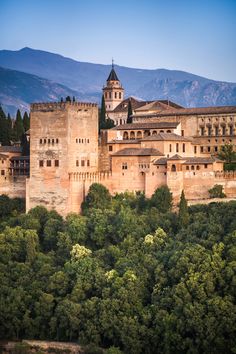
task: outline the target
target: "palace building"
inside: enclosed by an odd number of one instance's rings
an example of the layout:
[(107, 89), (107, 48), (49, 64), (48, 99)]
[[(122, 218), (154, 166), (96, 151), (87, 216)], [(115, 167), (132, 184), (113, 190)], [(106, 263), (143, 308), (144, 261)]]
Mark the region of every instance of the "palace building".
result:
[[(222, 185), (225, 194), (229, 197), (236, 197), (236, 173), (223, 171), (223, 162), (216, 157), (221, 146), (227, 143), (236, 144), (236, 107), (184, 108), (173, 102), (166, 100), (143, 101), (130, 97), (124, 99), (124, 91), (113, 66), (103, 89), (107, 116), (114, 121), (115, 127), (108, 130), (102, 130), (99, 137), (98, 124), (98, 108), (96, 104), (79, 102), (35, 103), (31, 105), (30, 122), (30, 171), (28, 176), (28, 160), (20, 155), (20, 151), (13, 153), (0, 149), (0, 160), (4, 173), (0, 177), (0, 194), (4, 193), (14, 196), (16, 192), (17, 181), (25, 184), (23, 193), (26, 197), (27, 210), (38, 205), (57, 210), (60, 214), (65, 215), (71, 212), (80, 212), (80, 207), (92, 183), (100, 183), (107, 187), (112, 194), (128, 191), (133, 192), (144, 192), (147, 197), (151, 196), (158, 187), (166, 184), (173, 194), (174, 202), (178, 202), (183, 189), (188, 200), (200, 200), (209, 198), (208, 190), (217, 184)], [(130, 101), (132, 109), (132, 123), (127, 123), (128, 105)]]

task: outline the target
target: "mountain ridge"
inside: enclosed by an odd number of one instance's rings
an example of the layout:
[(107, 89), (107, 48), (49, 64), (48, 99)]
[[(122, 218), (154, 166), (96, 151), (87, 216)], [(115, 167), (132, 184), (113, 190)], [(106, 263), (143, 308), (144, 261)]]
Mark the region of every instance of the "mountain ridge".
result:
[[(180, 70), (158, 69), (147, 69), (131, 68), (115, 65), (115, 69), (120, 80), (125, 90), (125, 95), (139, 97), (144, 100), (159, 99), (169, 99), (183, 106), (188, 107), (231, 105), (236, 105), (236, 83), (223, 82), (210, 79)], [(20, 71), (24, 73), (34, 75), (66, 87), (66, 89), (71, 90), (82, 100), (87, 100), (99, 103), (101, 102), (102, 88), (104, 85), (111, 69), (111, 65), (82, 62), (57, 54), (27, 47), (17, 51), (0, 50), (0, 66), (11, 70)]]

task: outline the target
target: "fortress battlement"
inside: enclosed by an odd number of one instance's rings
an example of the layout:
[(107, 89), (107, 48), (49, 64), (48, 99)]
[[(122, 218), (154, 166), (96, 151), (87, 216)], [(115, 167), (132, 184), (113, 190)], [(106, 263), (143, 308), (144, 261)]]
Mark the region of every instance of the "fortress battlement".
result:
[(34, 103), (30, 105), (31, 109), (32, 112), (41, 111), (47, 111), (64, 110), (69, 107), (82, 108), (88, 108), (97, 107), (97, 105), (96, 103), (84, 102), (41, 102), (39, 103)]
[(69, 175), (69, 180), (72, 181), (81, 181), (98, 182), (103, 180), (108, 179), (112, 176), (112, 173), (109, 171), (100, 171), (95, 172), (70, 172)]
[(215, 172), (215, 176), (216, 178), (231, 179), (235, 179), (236, 181), (236, 171), (220, 171)]

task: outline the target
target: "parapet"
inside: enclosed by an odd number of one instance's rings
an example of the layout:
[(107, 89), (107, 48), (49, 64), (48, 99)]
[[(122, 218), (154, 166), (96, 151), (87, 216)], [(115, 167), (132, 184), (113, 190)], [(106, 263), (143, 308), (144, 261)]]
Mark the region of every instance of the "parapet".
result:
[(99, 171), (95, 172), (70, 172), (69, 175), (69, 180), (74, 181), (84, 181), (100, 182), (100, 181), (109, 179), (112, 175), (113, 174), (109, 171)]
[(46, 111), (65, 110), (69, 108), (69, 107), (80, 108), (90, 108), (99, 106), (95, 103), (83, 102), (43, 102), (41, 103), (33, 103), (30, 105), (31, 111), (31, 112), (42, 111)]

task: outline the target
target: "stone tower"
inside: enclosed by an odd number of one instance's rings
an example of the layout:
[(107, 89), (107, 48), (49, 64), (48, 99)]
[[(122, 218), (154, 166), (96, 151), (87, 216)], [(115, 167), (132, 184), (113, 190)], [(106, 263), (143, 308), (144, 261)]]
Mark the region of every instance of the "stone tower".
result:
[(79, 212), (81, 203), (84, 197), (83, 184), (78, 184), (76, 191), (70, 179), (71, 174), (78, 176), (93, 173), (98, 170), (98, 109), (96, 104), (75, 102), (62, 102), (60, 103), (36, 103), (31, 105), (30, 140), (30, 177), (27, 181), (26, 204), (27, 210), (38, 205), (42, 205), (50, 209), (56, 209), (60, 214), (65, 215), (70, 211)]
[(113, 110), (123, 101), (124, 97), (124, 90), (118, 78), (114, 68), (114, 63), (112, 60), (112, 68), (110, 73), (107, 79), (107, 82), (105, 87), (103, 87), (103, 92), (105, 100), (106, 110), (108, 113)]

